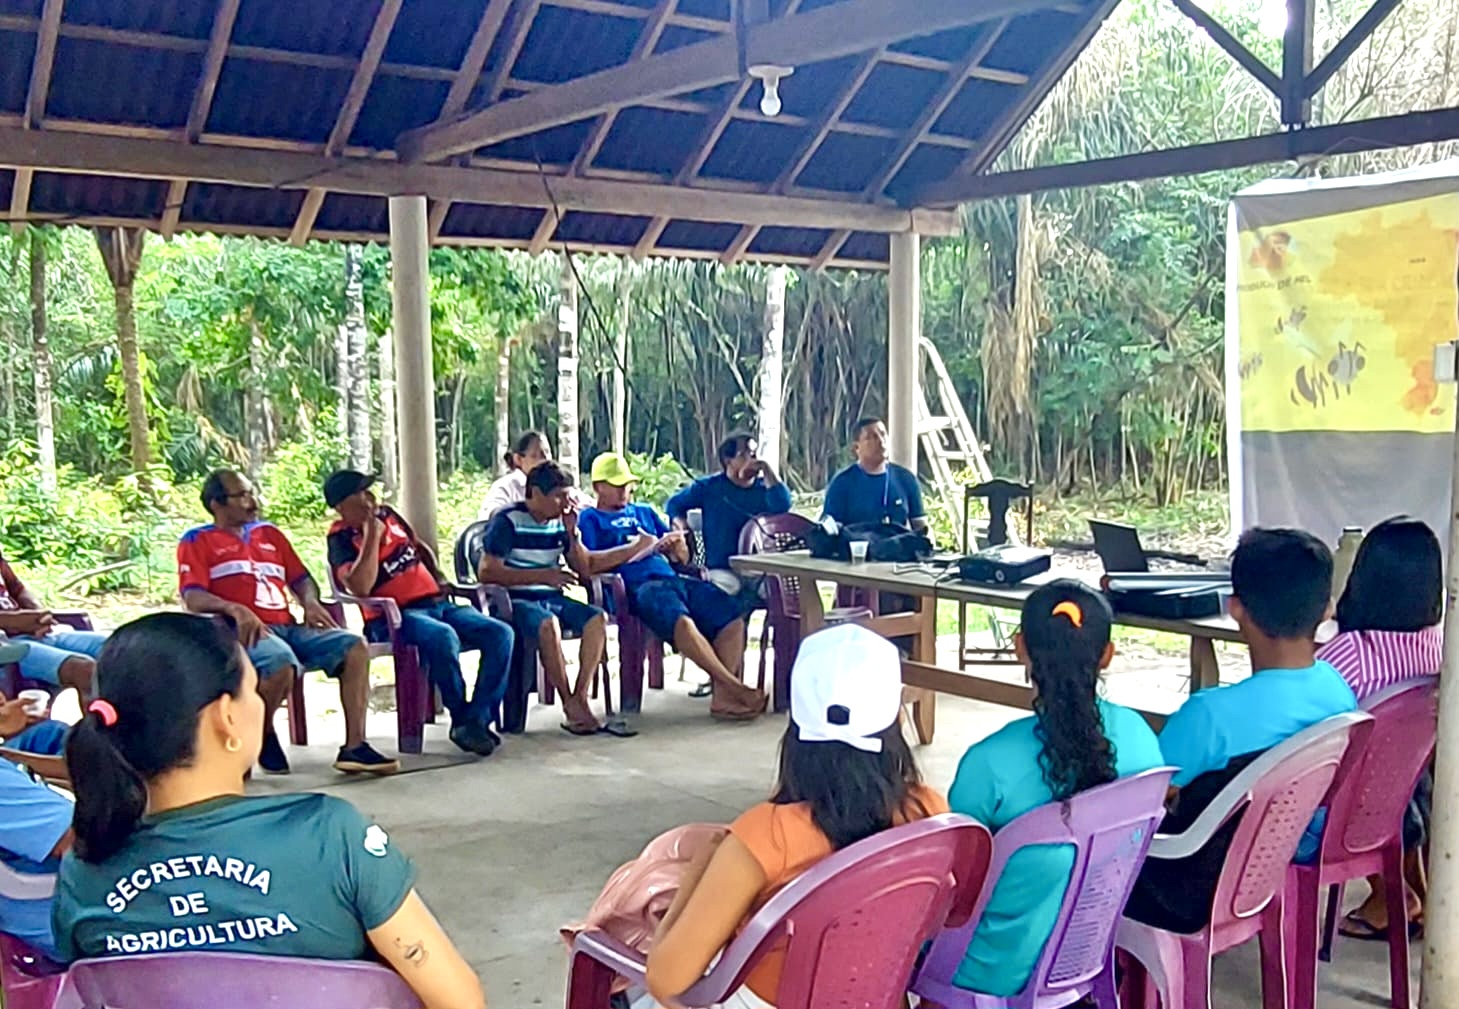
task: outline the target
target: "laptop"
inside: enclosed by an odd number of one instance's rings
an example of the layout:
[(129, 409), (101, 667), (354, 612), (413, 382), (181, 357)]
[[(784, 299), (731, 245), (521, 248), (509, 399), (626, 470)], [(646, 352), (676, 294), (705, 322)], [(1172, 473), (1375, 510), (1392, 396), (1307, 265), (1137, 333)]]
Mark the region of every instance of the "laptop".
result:
[(1106, 573), (1147, 573), (1150, 569), (1148, 557), (1140, 541), (1137, 530), (1131, 526), (1099, 520), (1091, 519), (1089, 525), (1094, 541), (1096, 552)]

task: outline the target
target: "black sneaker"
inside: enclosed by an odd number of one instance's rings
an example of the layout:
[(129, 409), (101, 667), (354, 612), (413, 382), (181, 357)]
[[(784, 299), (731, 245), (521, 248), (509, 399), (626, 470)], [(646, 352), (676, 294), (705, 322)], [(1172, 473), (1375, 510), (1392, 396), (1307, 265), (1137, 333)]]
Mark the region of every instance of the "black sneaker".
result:
[(485, 757), (493, 754), (497, 746), (494, 736), (490, 731), (479, 725), (471, 723), (461, 723), (452, 726), (448, 737), (456, 746), (464, 751)]
[(290, 765), (275, 730), (270, 729), (265, 731), (262, 747), (258, 759), (258, 765), (267, 775), (288, 775), (290, 771)]
[(363, 742), (352, 748), (341, 747), (333, 766), (335, 770), (345, 773), (366, 773), (378, 775), (389, 775), (398, 772), (400, 768), (399, 761), (385, 756), (377, 751), (367, 742)]

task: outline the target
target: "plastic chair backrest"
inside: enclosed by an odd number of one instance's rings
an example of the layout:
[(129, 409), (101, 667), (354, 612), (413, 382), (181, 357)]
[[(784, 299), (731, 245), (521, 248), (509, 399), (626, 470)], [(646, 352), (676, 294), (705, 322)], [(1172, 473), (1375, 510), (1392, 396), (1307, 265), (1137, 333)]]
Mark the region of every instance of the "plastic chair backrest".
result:
[(61, 984), (63, 967), (50, 961), (44, 955), (16, 936), (0, 932), (0, 1000), (7, 1009), (51, 1009)]
[(478, 581), (479, 564), (485, 551), (485, 535), (490, 520), (479, 520), (470, 524), (457, 538), (454, 548), (454, 565), (456, 581), (464, 585), (475, 585)]
[(195, 1009), (202, 1004), (211, 1009), (258, 1009), (265, 1006), (307, 1006), (311, 1009), (419, 1009), (421, 1001), (391, 969), (371, 963), (223, 953), (167, 953), (82, 961), (70, 967), (55, 1003), (55, 1009)]
[(1194, 830), (1206, 816), (1224, 806), (1223, 823), (1244, 806), (1243, 816), (1231, 840), (1214, 895), (1212, 929), (1259, 914), (1285, 884), (1287, 873), (1304, 831), (1331, 788), (1350, 745), (1363, 746), (1373, 721), (1366, 713), (1354, 712), (1328, 718), (1298, 733), (1267, 751), (1232, 780), (1190, 829)]
[(785, 943), (785, 957), (776, 1004), (779, 1009), (818, 1009), (850, 1005), (862, 1009), (901, 1009), (908, 980), (923, 945), (952, 917), (968, 914), (983, 886), (993, 847), (989, 831), (969, 817), (943, 814), (882, 832), (833, 854), (787, 885), (762, 908), (727, 949), (711, 972), (679, 998), (685, 1006), (712, 1005), (739, 988), (753, 965), (778, 944)]
[(1437, 729), (1438, 676), (1425, 676), (1397, 684), (1367, 698), (1361, 707), (1374, 718), (1366, 746), (1352, 749), (1328, 800), (1329, 815), (1323, 839), (1322, 860), (1338, 860), (1378, 849), (1401, 833), (1402, 816), (1419, 778), (1433, 753)]
[[(744, 555), (762, 553), (780, 553), (807, 548), (806, 532), (815, 524), (809, 518), (791, 513), (757, 516), (747, 521), (741, 530), (737, 553)], [(800, 615), (800, 581), (792, 575), (769, 578), (772, 606), (787, 616), (796, 617)]]
[(1058, 918), (1022, 993), (1008, 1001), (1010, 1005), (1060, 1004), (1057, 994), (1087, 984), (1108, 968), (1117, 926), (1153, 837), (1165, 813), (1164, 802), (1174, 768), (1159, 768), (1123, 778), (1075, 795), (1066, 803), (1049, 803), (1012, 820), (995, 835), (993, 863), (975, 911), (967, 923), (939, 934), (911, 990), (951, 1008), (958, 1003), (958, 991), (953, 983), (986, 906), (1009, 859), (1020, 850), (1033, 845), (1059, 844), (1073, 848), (1073, 866)]

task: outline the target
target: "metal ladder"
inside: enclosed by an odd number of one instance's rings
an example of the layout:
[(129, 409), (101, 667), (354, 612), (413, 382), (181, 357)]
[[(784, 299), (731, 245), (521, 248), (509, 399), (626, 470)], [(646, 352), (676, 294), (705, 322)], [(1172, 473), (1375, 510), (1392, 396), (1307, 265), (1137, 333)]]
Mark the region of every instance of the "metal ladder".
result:
[[(968, 484), (957, 480), (957, 471), (971, 468), (974, 483), (986, 482), (994, 477), (945, 365), (934, 344), (925, 337), (919, 340), (918, 394), (916, 398), (916, 428), (921, 449), (927, 461), (942, 506), (954, 529), (961, 530), (965, 525), (963, 488)], [(934, 379), (931, 383), (925, 381), (929, 365)]]

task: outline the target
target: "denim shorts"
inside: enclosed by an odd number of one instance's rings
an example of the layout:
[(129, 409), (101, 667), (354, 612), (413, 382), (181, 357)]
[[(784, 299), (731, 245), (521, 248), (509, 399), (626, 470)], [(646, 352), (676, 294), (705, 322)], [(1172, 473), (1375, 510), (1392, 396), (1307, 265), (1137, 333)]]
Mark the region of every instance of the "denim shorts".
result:
[(78, 655), (94, 659), (98, 657), (108, 637), (105, 633), (90, 631), (78, 631), (67, 628), (56, 628), (43, 637), (18, 636), (12, 640), (29, 644), (29, 650), (19, 663), (20, 674), (23, 678), (58, 685), (61, 666), (68, 660)]
[(712, 642), (723, 630), (744, 617), (745, 607), (739, 599), (728, 594), (710, 582), (698, 579), (676, 576), (651, 579), (630, 590), (630, 606), (634, 614), (656, 635), (667, 644), (673, 641), (675, 625), (681, 617), (688, 616), (702, 634)]
[(267, 632), (247, 652), (261, 679), (265, 678), (285, 668), (294, 667), (297, 673), (318, 668), (333, 678), (340, 675), (348, 652), (363, 640), (360, 636), (346, 630), (305, 627), (297, 624), (268, 625)]
[(537, 641), (541, 626), (548, 620), (555, 617), (565, 635), (574, 637), (581, 636), (589, 623), (604, 615), (604, 611), (597, 607), (562, 594), (555, 593), (530, 596), (515, 596), (511, 597), (512, 611), (512, 624), (519, 637), (533, 644)]

